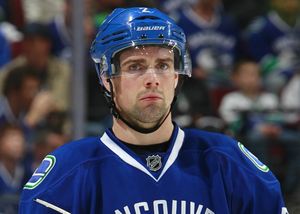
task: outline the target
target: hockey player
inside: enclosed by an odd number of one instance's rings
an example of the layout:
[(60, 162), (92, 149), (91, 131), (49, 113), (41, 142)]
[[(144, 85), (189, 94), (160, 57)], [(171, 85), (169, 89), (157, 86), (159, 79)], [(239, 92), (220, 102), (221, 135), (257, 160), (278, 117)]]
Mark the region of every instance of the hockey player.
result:
[(172, 121), (171, 111), (182, 77), (191, 75), (190, 63), (186, 49), (186, 38), (182, 30), (167, 16), (156, 9), (148, 8), (131, 8), (127, 9), (116, 9), (105, 19), (91, 48), (91, 55), (95, 62), (101, 86), (108, 101), (113, 115), (113, 126), (100, 137), (88, 138), (66, 144), (46, 157), (25, 186), (20, 203), (20, 213), (70, 213), (74, 214), (95, 213), (134, 214), (145, 213), (158, 214), (177, 213), (220, 214), (263, 213), (288, 213), (282, 198), (279, 183), (267, 167), (262, 163), (241, 144), (226, 136), (197, 130), (183, 130)]

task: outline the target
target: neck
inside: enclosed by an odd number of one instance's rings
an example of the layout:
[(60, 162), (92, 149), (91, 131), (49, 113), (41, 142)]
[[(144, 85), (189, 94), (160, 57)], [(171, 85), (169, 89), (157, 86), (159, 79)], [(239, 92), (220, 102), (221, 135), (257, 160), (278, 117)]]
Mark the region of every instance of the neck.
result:
[(116, 120), (114, 117), (113, 129), (114, 133), (118, 139), (119, 138), (122, 141), (127, 142), (131, 144), (138, 145), (151, 145), (160, 143), (165, 142), (169, 140), (172, 134), (174, 127), (174, 126), (171, 120), (171, 114), (169, 114), (169, 115), (159, 129), (153, 132), (148, 134), (144, 134), (136, 131), (127, 126), (125, 123), (120, 120)]

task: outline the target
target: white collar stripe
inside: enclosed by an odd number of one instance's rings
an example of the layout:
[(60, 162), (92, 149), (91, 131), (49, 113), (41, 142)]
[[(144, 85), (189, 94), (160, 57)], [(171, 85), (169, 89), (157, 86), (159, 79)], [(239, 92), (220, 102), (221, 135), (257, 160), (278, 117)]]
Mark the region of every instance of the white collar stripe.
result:
[(158, 179), (159, 180), (165, 173), (168, 169), (175, 161), (178, 155), (183, 143), (184, 137), (184, 132), (180, 129), (178, 129), (178, 133), (173, 147), (170, 155), (160, 175)]
[(278, 14), (279, 13), (274, 12), (270, 12), (268, 16), (269, 16), (270, 21), (278, 28), (282, 31), (285, 32), (289, 31), (288, 32), (292, 30), (292, 27), (291, 27), (284, 21), (283, 20)]
[(156, 180), (147, 169), (143, 166), (136, 160), (131, 156), (127, 153), (120, 147), (105, 133), (104, 134), (101, 138), (101, 141), (112, 151), (116, 154), (124, 161), (134, 167), (142, 171), (150, 176), (154, 179)]
[(176, 137), (175, 142), (170, 155), (158, 179), (155, 178), (146, 168), (130, 155), (119, 146), (118, 146), (105, 132), (101, 138), (101, 142), (105, 145), (113, 152), (120, 157), (123, 161), (136, 168), (148, 175), (157, 182), (159, 181), (176, 159), (178, 155), (179, 151), (182, 146), (184, 138), (184, 132), (180, 129), (178, 129), (178, 132)]

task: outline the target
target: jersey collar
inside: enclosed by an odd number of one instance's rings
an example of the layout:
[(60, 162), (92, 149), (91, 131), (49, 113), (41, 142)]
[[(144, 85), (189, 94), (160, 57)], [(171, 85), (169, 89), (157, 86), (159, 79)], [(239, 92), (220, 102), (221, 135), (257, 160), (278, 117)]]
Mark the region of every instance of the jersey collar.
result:
[(175, 161), (182, 146), (184, 139), (184, 132), (176, 125), (175, 124), (173, 133), (171, 139), (170, 146), (167, 153), (168, 153), (165, 158), (161, 172), (158, 177), (154, 176), (147, 168), (143, 162), (138, 158), (138, 156), (123, 144), (114, 136), (108, 128), (101, 138), (101, 142), (107, 147), (121, 159), (128, 164), (143, 172), (149, 176), (157, 182), (158, 182), (172, 165)]

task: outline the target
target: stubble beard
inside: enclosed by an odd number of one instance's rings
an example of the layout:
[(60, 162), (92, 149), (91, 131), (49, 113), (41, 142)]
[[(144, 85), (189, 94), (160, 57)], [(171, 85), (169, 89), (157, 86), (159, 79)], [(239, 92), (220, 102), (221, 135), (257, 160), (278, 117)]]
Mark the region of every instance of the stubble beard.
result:
[(123, 117), (134, 126), (145, 128), (152, 128), (158, 125), (164, 118), (167, 114), (169, 109), (166, 103), (163, 99), (163, 102), (159, 103), (154, 103), (149, 105), (145, 107), (142, 107), (137, 104), (134, 105), (131, 109), (126, 112), (123, 112)]

